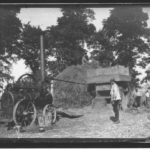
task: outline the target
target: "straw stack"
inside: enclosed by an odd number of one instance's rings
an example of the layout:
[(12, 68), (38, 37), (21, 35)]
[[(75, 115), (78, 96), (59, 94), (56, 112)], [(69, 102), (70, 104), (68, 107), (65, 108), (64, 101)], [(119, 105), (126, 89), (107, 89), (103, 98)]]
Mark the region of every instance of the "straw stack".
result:
[(93, 97), (87, 92), (87, 87), (88, 85), (86, 84), (87, 76), (87, 70), (89, 67), (93, 67), (92, 65), (87, 64), (83, 65), (71, 66), (67, 68), (56, 77), (58, 79), (80, 83), (85, 83), (85, 85), (79, 84), (69, 83), (65, 82), (57, 81), (54, 82), (54, 104), (60, 107), (68, 108), (75, 107), (81, 107), (85, 106), (90, 105)]

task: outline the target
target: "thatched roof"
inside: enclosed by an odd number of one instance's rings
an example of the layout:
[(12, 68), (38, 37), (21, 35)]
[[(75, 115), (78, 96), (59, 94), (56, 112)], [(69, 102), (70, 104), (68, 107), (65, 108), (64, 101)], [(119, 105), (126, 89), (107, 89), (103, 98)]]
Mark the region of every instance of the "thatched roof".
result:
[(120, 65), (112, 67), (104, 68), (92, 69), (88, 69), (87, 74), (87, 83), (89, 84), (93, 83), (98, 84), (105, 83), (109, 83), (112, 78), (116, 80), (117, 81), (131, 81), (131, 78), (129, 73), (129, 69), (122, 66), (118, 66)]
[(129, 82), (131, 80), (130, 76), (115, 74), (111, 75), (100, 75), (96, 77), (94, 77), (87, 79), (87, 83), (89, 84), (93, 83), (98, 84), (106, 83), (110, 83), (110, 81), (112, 78), (116, 80), (114, 81), (125, 81)]
[(78, 84), (66, 82), (61, 82), (56, 80), (54, 83), (54, 103), (56, 106), (63, 107), (78, 107), (86, 105), (88, 105), (91, 103), (92, 97), (87, 91), (86, 77), (86, 73), (87, 69), (89, 66), (83, 65), (81, 65), (76, 66), (71, 66), (67, 68), (56, 77), (56, 79), (62, 80), (79, 83), (83, 83), (82, 84)]

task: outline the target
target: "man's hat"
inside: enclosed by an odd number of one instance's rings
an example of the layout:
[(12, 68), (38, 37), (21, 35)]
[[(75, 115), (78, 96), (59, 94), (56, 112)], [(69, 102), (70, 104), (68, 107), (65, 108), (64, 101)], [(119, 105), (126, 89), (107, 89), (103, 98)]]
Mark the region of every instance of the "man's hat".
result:
[(113, 82), (115, 82), (115, 79), (113, 77), (111, 80), (110, 78), (110, 83)]

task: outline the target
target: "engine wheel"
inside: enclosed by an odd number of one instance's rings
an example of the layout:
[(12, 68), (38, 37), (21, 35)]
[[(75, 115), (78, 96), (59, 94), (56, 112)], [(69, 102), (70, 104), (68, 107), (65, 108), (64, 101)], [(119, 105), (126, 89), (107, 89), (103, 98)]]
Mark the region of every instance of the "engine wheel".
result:
[(4, 117), (10, 118), (11, 117), (12, 119), (12, 115), (14, 103), (14, 97), (12, 93), (8, 91), (6, 92), (4, 92), (1, 98), (1, 108), (3, 112), (3, 114), (6, 116)]
[(37, 113), (35, 106), (31, 101), (27, 101), (26, 99), (21, 99), (23, 100), (18, 101), (15, 106), (13, 110), (13, 119), (15, 123), (15, 124), (20, 125), (23, 127), (25, 127), (32, 126), (34, 123), (36, 119)]
[(45, 122), (45, 125), (48, 126), (54, 124), (56, 121), (56, 114), (57, 116), (56, 112), (56, 108), (49, 104), (45, 105), (45, 106), (43, 110), (43, 114)]

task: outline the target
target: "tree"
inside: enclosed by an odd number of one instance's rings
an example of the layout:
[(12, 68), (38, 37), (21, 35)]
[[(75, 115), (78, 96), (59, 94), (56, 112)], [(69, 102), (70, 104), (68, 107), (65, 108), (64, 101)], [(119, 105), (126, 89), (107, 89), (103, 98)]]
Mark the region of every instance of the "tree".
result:
[(67, 7), (61, 9), (63, 16), (59, 18), (58, 18), (56, 26), (52, 26), (48, 29), (49, 31), (47, 35), (49, 40), (49, 47), (51, 50), (52, 54), (57, 60), (57, 65), (55, 66), (61, 66), (59, 71), (61, 71), (67, 66), (81, 64), (81, 60), (83, 55), (85, 51), (84, 44), (89, 42), (91, 37), (95, 31), (95, 26), (89, 22), (93, 20), (94, 18), (94, 12), (90, 9), (78, 7)]
[(107, 67), (113, 65), (113, 63), (114, 59), (115, 59), (113, 55), (112, 47), (111, 43), (112, 44), (109, 40), (110, 39), (106, 38), (103, 31), (98, 31), (93, 37), (91, 41), (91, 46), (92, 44), (91, 48), (95, 49), (91, 52), (91, 57), (95, 60), (99, 62), (99, 65), (103, 67)]
[[(104, 35), (104, 38), (110, 41), (111, 45), (110, 50), (111, 48), (113, 58), (112, 63), (113, 65), (118, 64), (128, 67), (129, 67), (132, 78), (132, 82), (135, 86), (138, 80), (136, 78), (139, 73), (135, 70), (135, 66), (138, 65), (142, 67), (141, 62), (142, 60), (138, 62), (137, 61), (138, 58), (140, 58), (140, 55), (148, 52), (149, 48), (148, 42), (147, 44), (144, 39), (146, 39), (148, 35), (147, 36), (148, 30), (147, 26), (148, 14), (143, 12), (142, 8), (140, 7), (117, 7), (112, 10), (111, 11), (111, 15), (107, 19), (103, 21), (103, 27), (102, 31)], [(106, 44), (103, 42), (99, 43), (105, 48), (105, 51), (107, 49)]]
[(39, 70), (40, 62), (40, 36), (42, 33), (42, 31), (40, 27), (35, 27), (30, 25), (30, 23), (23, 25), (23, 30), (21, 36), (21, 47), (17, 54), (18, 58), (23, 59), (25, 60), (25, 64), (31, 69), (33, 74), (36, 73), (37, 70)]
[(21, 30), (22, 25), (20, 21), (16, 16), (20, 9), (16, 8), (0, 8), (0, 44), (0, 62), (1, 66), (0, 75), (2, 82), (7, 79), (10, 79), (10, 71), (11, 63), (12, 59), (14, 62), (15, 58), (15, 55), (13, 55), (18, 49), (19, 43), (20, 45), (19, 41)]

